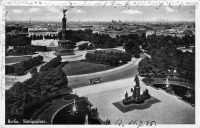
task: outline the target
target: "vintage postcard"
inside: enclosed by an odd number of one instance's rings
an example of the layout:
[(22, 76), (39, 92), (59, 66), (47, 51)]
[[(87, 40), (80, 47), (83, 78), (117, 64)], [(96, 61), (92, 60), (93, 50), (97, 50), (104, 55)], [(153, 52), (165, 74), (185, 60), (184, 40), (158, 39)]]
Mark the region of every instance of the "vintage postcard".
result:
[(1, 122), (0, 126), (3, 128), (26, 127), (53, 127), (65, 127), (77, 125), (81, 127), (105, 125), (115, 127), (199, 127), (198, 116), (199, 118), (198, 105), (199, 91), (198, 82), (198, 49), (196, 46), (199, 40), (196, 36), (199, 35), (199, 2), (194, 0), (186, 1), (8, 1), (4, 0), (1, 4), (1, 91)]

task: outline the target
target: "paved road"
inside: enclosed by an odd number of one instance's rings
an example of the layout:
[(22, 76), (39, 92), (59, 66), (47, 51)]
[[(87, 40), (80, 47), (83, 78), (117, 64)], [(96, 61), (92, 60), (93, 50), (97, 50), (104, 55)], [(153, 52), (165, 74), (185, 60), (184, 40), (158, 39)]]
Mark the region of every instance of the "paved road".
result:
[[(118, 70), (114, 70), (114, 68), (112, 72), (104, 73), (101, 75), (96, 75), (92, 76), (92, 78), (99, 77), (101, 77), (103, 81), (104, 82), (113, 81), (121, 79), (128, 78), (135, 76), (137, 73), (138, 75), (137, 66), (138, 64), (141, 59), (140, 57), (140, 59), (136, 59), (132, 62), (131, 66), (128, 66)], [(74, 88), (85, 86), (89, 84), (89, 78), (91, 78), (91, 76), (82, 76), (84, 77), (76, 78), (68, 78), (68, 86)]]

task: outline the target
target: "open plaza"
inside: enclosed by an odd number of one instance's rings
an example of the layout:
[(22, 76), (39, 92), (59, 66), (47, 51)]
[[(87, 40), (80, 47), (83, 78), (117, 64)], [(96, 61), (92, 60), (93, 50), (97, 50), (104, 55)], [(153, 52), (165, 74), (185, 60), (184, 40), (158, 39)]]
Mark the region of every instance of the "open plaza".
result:
[(133, 82), (134, 78), (135, 77), (131, 77), (126, 79), (114, 81), (115, 82), (108, 82), (95, 85), (92, 85), (85, 87), (76, 88), (75, 90), (78, 95), (88, 97), (88, 100), (95, 106), (93, 107), (97, 107), (100, 114), (100, 117), (105, 120), (106, 118), (110, 119), (112, 124), (117, 124), (119, 123), (118, 119), (122, 118), (124, 124), (128, 124), (129, 123), (133, 120), (133, 121), (137, 120), (138, 122), (141, 120), (145, 122), (148, 121), (156, 121), (157, 124), (194, 124), (195, 122), (195, 108), (188, 104), (180, 100), (176, 96), (168, 94), (161, 90), (156, 90), (156, 89), (149, 86), (146, 86), (141, 80), (141, 90), (143, 90), (148, 89), (150, 94), (158, 100), (158, 102), (150, 104), (148, 107), (140, 109), (141, 108), (133, 106), (133, 108), (127, 112), (123, 112), (114, 105), (114, 103), (122, 100), (126, 91), (130, 94), (131, 94), (130, 89), (136, 84)]

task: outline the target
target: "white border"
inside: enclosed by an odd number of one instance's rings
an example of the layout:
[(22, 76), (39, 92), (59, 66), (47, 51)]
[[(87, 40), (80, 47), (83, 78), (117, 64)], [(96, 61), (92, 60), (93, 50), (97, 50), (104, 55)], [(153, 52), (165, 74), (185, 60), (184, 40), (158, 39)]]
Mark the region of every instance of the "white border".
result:
[[(195, 24), (196, 49), (196, 68), (195, 66), (196, 74), (196, 87), (195, 89), (196, 93), (195, 120), (195, 125), (162, 125), (152, 126), (152, 128), (154, 127), (173, 128), (181, 127), (182, 128), (189, 128), (187, 127), (194, 128), (200, 128), (200, 117), (199, 119), (200, 113), (199, 109), (200, 107), (200, 93), (199, 95), (200, 88), (199, 83), (200, 85), (200, 79), (198, 79), (198, 76), (200, 76), (200, 68), (198, 64), (200, 64), (198, 55), (200, 55), (199, 51), (200, 45), (199, 47), (200, 39), (200, 13), (199, 0), (171, 0), (165, 1), (167, 0), (144, 1), (146, 0), (140, 1), (130, 1), (132, 0), (126, 1), (77, 1), (45, 1), (47, 0), (42, 1), (16, 0), (5, 0), (0, 3), (0, 58), (0, 64), (1, 68), (0, 75), (0, 91), (3, 91), (3, 95), (1, 92), (0, 95), (0, 124), (0, 128), (13, 128), (17, 127), (22, 128), (20, 127), (30, 128), (35, 127), (39, 128), (41, 127), (45, 128), (54, 127), (70, 127), (68, 128), (75, 127), (89, 127), (93, 128), (100, 127), (110, 127), (112, 128), (121, 127), (123, 126), (111, 125), (107, 126), (95, 125), (86, 125), (88, 126), (82, 125), (4, 125), (5, 123), (5, 99), (4, 95), (5, 81), (5, 71), (4, 73), (5, 67), (5, 47), (4, 49), (5, 43), (5, 6), (69, 6), (70, 4), (73, 6), (124, 6), (128, 3), (128, 6), (158, 6), (169, 5), (169, 3), (172, 5), (192, 5), (196, 8), (195, 15)], [(128, 126), (126, 125), (123, 127), (128, 127), (135, 128), (138, 126), (132, 125)], [(140, 126), (143, 127), (147, 127), (145, 126)]]

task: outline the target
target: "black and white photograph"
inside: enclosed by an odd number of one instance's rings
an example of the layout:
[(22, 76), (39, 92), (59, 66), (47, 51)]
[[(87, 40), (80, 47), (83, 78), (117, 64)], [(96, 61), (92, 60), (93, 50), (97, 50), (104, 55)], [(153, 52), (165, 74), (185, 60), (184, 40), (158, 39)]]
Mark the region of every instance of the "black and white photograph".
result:
[(29, 125), (44, 125), (65, 125), (114, 125), (123, 127), (130, 125), (137, 127), (157, 127), (167, 125), (195, 127), (198, 126), (198, 107), (197, 94), (199, 90), (198, 83), (197, 68), (198, 48), (196, 51), (197, 39), (197, 17), (198, 1), (193, 0), (187, 1), (72, 1), (8, 1), (4, 0), (1, 5), (1, 53), (2, 57), (1, 66), (1, 107), (1, 127), (11, 127)]

